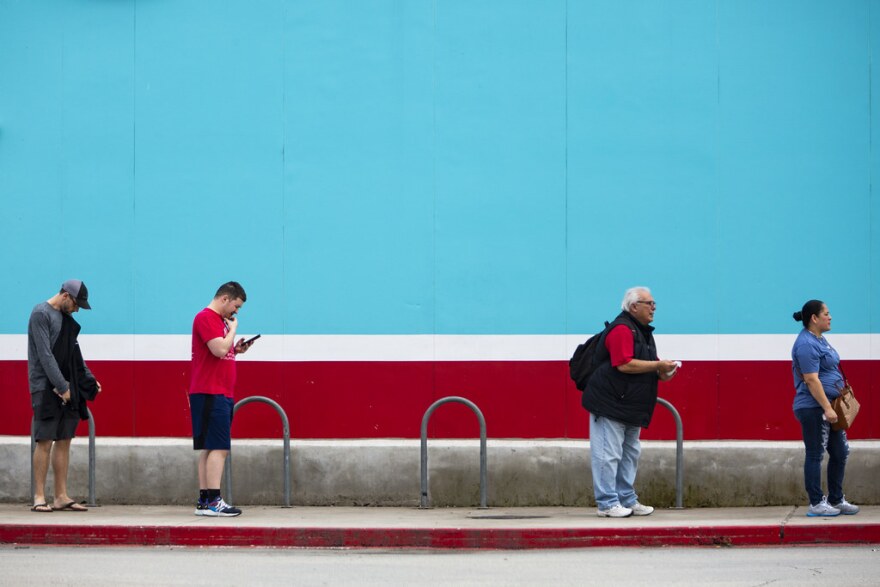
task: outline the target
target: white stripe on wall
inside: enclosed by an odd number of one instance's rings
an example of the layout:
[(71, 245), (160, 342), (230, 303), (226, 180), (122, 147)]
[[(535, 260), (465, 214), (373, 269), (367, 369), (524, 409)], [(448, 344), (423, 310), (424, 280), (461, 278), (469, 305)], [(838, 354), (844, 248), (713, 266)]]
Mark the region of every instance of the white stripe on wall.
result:
[[(586, 339), (588, 335), (263, 335), (247, 354), (239, 356), (239, 360), (282, 362), (342, 361), (559, 361), (568, 360), (575, 347)], [(795, 335), (667, 335), (657, 334), (656, 338), (661, 357), (686, 361), (788, 361)], [(105, 335), (83, 334), (79, 339), (86, 360), (133, 361), (188, 361), (190, 357), (190, 335)], [(828, 340), (839, 352), (844, 360), (880, 360), (880, 334), (842, 334), (828, 336)], [(27, 336), (23, 334), (0, 335), (0, 360), (27, 360)]]

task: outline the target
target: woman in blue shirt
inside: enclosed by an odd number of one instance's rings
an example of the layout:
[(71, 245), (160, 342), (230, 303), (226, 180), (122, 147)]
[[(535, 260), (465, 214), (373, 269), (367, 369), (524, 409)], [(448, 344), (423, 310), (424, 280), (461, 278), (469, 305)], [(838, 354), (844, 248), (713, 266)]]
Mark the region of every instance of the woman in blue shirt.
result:
[[(822, 335), (831, 330), (831, 315), (826, 305), (820, 300), (809, 300), (793, 317), (804, 325), (792, 348), (792, 368), (796, 392), (793, 404), (794, 413), (801, 425), (805, 447), (804, 482), (811, 504), (806, 515), (811, 517), (858, 513), (860, 507), (846, 502), (842, 487), (849, 448), (845, 430), (835, 431), (830, 427), (838, 418), (830, 404), (839, 394), (844, 385), (844, 379), (838, 367), (840, 359), (838, 353)], [(821, 468), (825, 450), (830, 454), (827, 470), (828, 498), (823, 495), (821, 484)]]

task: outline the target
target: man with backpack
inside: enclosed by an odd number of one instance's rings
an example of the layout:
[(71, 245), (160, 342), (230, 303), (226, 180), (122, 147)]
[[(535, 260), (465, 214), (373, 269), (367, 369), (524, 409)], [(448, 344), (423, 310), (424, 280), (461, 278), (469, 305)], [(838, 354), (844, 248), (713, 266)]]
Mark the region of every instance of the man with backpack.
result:
[(588, 376), (581, 403), (590, 413), (590, 439), (593, 486), (599, 517), (623, 518), (633, 515), (646, 516), (651, 514), (655, 508), (640, 503), (633, 487), (640, 454), (640, 429), (649, 425), (656, 404), (658, 381), (672, 379), (678, 363), (658, 359), (651, 325), (657, 305), (647, 287), (633, 287), (625, 293), (622, 303), (622, 312), (603, 331), (592, 357), (594, 369)]

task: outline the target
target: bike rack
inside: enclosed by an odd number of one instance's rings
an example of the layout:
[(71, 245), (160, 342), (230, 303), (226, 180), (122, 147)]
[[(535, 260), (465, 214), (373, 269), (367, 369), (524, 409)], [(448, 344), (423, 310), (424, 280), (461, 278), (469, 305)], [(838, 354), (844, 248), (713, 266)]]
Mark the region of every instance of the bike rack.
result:
[[(281, 418), (283, 429), (283, 477), (284, 505), (281, 507), (290, 508), (290, 495), (291, 491), (290, 484), (290, 434), (289, 421), (287, 415), (278, 403), (271, 399), (263, 396), (251, 396), (241, 400), (234, 405), (233, 412), (233, 416), (243, 406), (249, 403), (256, 402), (264, 403), (273, 407)], [(231, 450), (226, 458), (225, 467), (226, 495), (229, 503), (234, 503), (232, 497), (232, 471)]]
[[(95, 439), (95, 429), (94, 418), (89, 408), (86, 407), (88, 416), (89, 440), (89, 463), (88, 476), (89, 491), (88, 502), (85, 504), (90, 507), (99, 507), (96, 502), (95, 481), (96, 460)], [(33, 465), (33, 455), (35, 450), (36, 442), (34, 437), (35, 429), (35, 419), (32, 420), (30, 439), (30, 453), (31, 457), (30, 462), (31, 471), (30, 480), (30, 492), (29, 501), (33, 499), (35, 483)]]
[(682, 420), (679, 413), (673, 405), (668, 401), (658, 397), (656, 402), (668, 409), (674, 417), (676, 425), (676, 466), (675, 479), (676, 497), (674, 509), (683, 509), (683, 427)]
[(478, 418), (480, 429), (480, 509), (487, 509), (487, 469), (486, 426), (483, 414), (473, 402), (464, 398), (456, 396), (448, 396), (435, 401), (424, 414), (421, 425), (421, 486), (420, 509), (428, 509), (428, 471), (427, 430), (429, 420), (432, 414), (440, 405), (452, 402), (464, 404), (471, 409)]

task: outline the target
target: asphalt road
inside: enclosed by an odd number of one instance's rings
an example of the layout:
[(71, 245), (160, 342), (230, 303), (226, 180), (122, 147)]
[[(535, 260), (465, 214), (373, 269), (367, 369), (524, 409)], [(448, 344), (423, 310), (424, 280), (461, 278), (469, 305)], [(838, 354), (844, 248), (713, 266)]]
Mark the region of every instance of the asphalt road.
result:
[(791, 586), (832, 585), (836, 587), (880, 585), (880, 545), (835, 547), (723, 548), (602, 548), (542, 551), (414, 551), (184, 548), (76, 547), (20, 547), (0, 545), (0, 585), (142, 586), (151, 585), (531, 585), (698, 586), (713, 585), (736, 586)]

